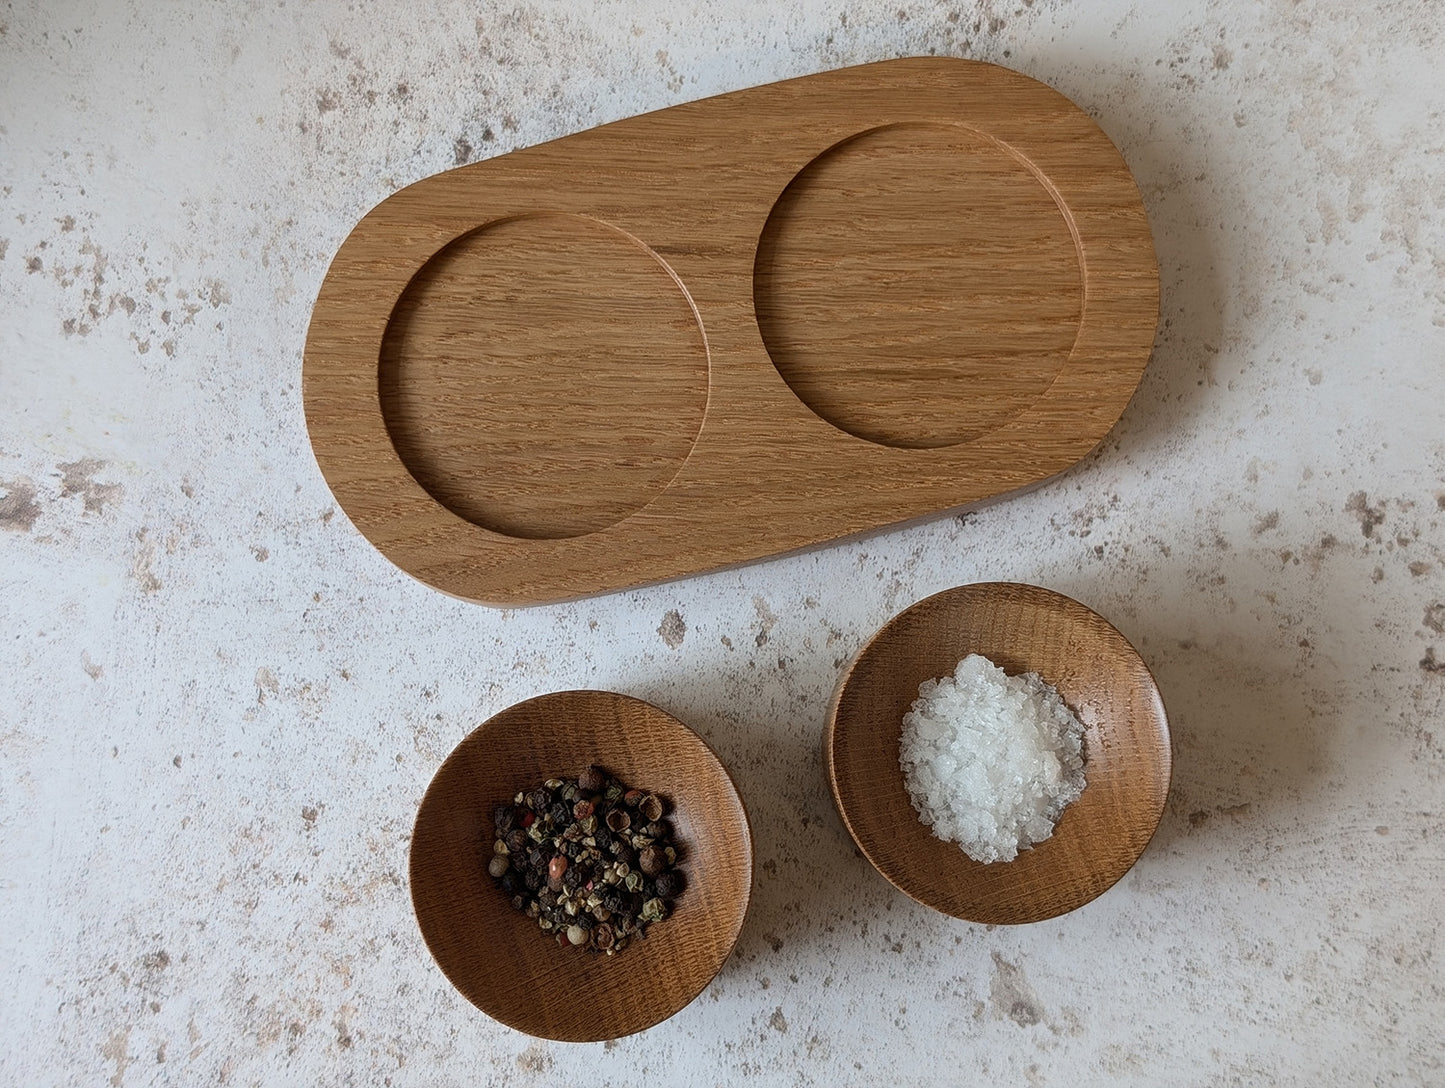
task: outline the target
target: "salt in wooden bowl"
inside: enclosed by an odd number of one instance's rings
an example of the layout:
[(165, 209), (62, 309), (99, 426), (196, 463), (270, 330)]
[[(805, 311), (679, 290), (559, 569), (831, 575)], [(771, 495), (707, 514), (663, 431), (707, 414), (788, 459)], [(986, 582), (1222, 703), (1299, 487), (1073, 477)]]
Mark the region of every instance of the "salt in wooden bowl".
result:
[[(1041, 587), (1008, 583), (981, 583), (952, 588), (917, 603), (887, 623), (854, 657), (836, 688), (825, 736), (825, 760), (835, 804), (856, 845), (887, 880), (914, 899), (945, 914), (979, 923), (1012, 924), (1035, 922), (1067, 913), (1094, 899), (1122, 878), (1144, 851), (1161, 818), (1170, 783), (1172, 760), (1166, 713), (1154, 679), (1137, 652), (1111, 624), (1079, 602)], [(970, 653), (983, 654), (1010, 675), (1034, 671), (1055, 688), (1083, 724), (1086, 783), (1081, 797), (1065, 809), (1051, 837), (1007, 862), (981, 863), (970, 859), (957, 843), (940, 840), (919, 819), (906, 790), (899, 755), (902, 721), (926, 680), (952, 675), (958, 662)]]

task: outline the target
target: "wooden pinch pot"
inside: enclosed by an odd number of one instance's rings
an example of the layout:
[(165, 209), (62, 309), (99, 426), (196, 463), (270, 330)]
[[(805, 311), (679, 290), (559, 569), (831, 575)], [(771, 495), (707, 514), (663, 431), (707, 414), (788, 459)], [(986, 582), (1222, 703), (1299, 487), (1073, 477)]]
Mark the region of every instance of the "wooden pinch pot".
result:
[[(498, 1021), (534, 1036), (561, 1041), (603, 1041), (645, 1030), (675, 1014), (696, 998), (722, 967), (741, 930), (751, 896), (752, 842), (746, 811), (726, 770), (705, 742), (673, 716), (641, 700), (603, 691), (564, 691), (528, 699), (493, 716), (462, 741), (437, 771), (420, 805), (411, 845), (409, 877), (414, 910), (425, 942), (443, 973), (469, 1001)], [(492, 852), (494, 807), (553, 777), (574, 777), (594, 763), (626, 784), (665, 796), (687, 883), (668, 915), (614, 956), (562, 947), (515, 907), (486, 871)]]
[[(1035, 923), (1073, 910), (1096, 898), (1123, 877), (1144, 851), (1162, 816), (1171, 778), (1172, 758), (1166, 713), (1156, 684), (1138, 653), (1108, 621), (1073, 599), (1036, 586), (1007, 583), (977, 583), (945, 591), (916, 603), (887, 623), (857, 654), (838, 683), (825, 732), (825, 764), (837, 810), (859, 849), (887, 880), (912, 898), (943, 913), (974, 922), (998, 924)], [(899, 759), (902, 721), (926, 680), (952, 675), (958, 662), (972, 652), (984, 655), (1010, 675), (1036, 671), (1083, 723), (1086, 783), (1081, 797), (1064, 810), (1052, 836), (1007, 862), (979, 863), (968, 857), (957, 843), (937, 839), (919, 819), (907, 792)]]

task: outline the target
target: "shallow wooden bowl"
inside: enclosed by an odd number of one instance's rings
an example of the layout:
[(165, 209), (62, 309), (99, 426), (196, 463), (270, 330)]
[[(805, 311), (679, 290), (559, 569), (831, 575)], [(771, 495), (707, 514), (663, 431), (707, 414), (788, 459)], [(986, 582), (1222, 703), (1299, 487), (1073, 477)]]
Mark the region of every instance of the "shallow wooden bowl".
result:
[[(494, 716), (463, 740), (438, 770), (420, 805), (411, 849), (410, 880), (414, 908), (425, 942), (445, 975), (474, 1005), (500, 1022), (531, 1035), (562, 1041), (596, 1041), (629, 1035), (664, 1021), (692, 1001), (720, 970), (740, 932), (750, 898), (753, 846), (746, 812), (727, 771), (704, 741), (670, 714), (637, 699), (602, 691), (567, 691), (529, 699)], [(484, 870), (492, 852), (492, 807), (549, 778), (574, 776), (594, 762), (632, 786), (654, 791), (667, 799), (688, 883), (672, 914), (613, 957), (563, 948), (514, 908)]]
[[(1071, 598), (1039, 587), (1006, 583), (982, 583), (953, 588), (916, 603), (885, 625), (855, 656), (836, 689), (825, 738), (825, 761), (836, 806), (858, 847), (892, 884), (926, 906), (975, 923), (1015, 924), (1044, 920), (1078, 908), (1117, 883), (1141, 855), (1160, 821), (1171, 777), (1171, 747), (1165, 710), (1151, 673), (1132, 646), (1103, 618)], [(1085, 726), (1086, 785), (1082, 796), (1065, 810), (1052, 837), (1008, 862), (984, 864), (971, 860), (956, 843), (941, 841), (919, 820), (906, 791), (899, 762), (902, 721), (924, 680), (949, 675), (968, 653), (983, 654), (1011, 675), (1033, 671), (1054, 686)]]

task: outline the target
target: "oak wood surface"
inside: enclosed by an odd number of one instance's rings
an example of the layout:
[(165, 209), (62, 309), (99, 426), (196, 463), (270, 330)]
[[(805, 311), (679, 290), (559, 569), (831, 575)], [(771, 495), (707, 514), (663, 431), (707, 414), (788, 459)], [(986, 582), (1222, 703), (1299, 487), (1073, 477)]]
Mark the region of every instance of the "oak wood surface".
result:
[(395, 193), (364, 217), (338, 251), (318, 296), (306, 345), (304, 388), (308, 425), (319, 466), (348, 517), (384, 554), (420, 580), (457, 595), (502, 606), (571, 598), (744, 562), (940, 512), (1034, 483), (1073, 464), (1102, 439), (1126, 406), (1151, 351), (1158, 310), (1157, 266), (1139, 194), (1119, 153), (1089, 117), (1046, 85), (995, 65), (945, 58), (914, 58), (834, 71), (673, 107), (439, 174)]
[[(641, 700), (603, 691), (566, 691), (536, 697), (503, 710), (464, 739), (437, 771), (419, 807), (412, 841), (409, 871), (413, 905), (424, 939), (445, 976), (479, 1009), (505, 1024), (538, 1037), (572, 1042), (622, 1037), (660, 1023), (691, 1002), (720, 970), (739, 935), (748, 906), (752, 879), (752, 842), (746, 811), (727, 772), (706, 743), (674, 717)], [(646, 936), (611, 957), (562, 947), (511, 905), (486, 872), (493, 839), (492, 807), (552, 777), (573, 777), (594, 762), (631, 786), (666, 797), (687, 883), (670, 916), (649, 927)]]
[[(859, 652), (846, 669), (836, 689), (825, 734), (825, 763), (835, 803), (855, 843), (885, 878), (914, 899), (941, 912), (978, 923), (1015, 924), (1044, 920), (1076, 909), (1106, 891), (1129, 870), (1146, 847), (1161, 818), (1170, 783), (1172, 760), (1166, 712), (1150, 671), (1134, 649), (1112, 625), (1079, 602), (1040, 587), (1007, 583), (979, 583), (950, 589), (914, 604), (885, 625)], [(1080, 798), (1065, 809), (1051, 837), (1007, 862), (984, 864), (971, 860), (957, 844), (936, 838), (913, 809), (898, 758), (903, 719), (924, 681), (951, 674), (968, 653), (981, 653), (1010, 675), (1034, 671), (1055, 688), (1085, 726), (1085, 788)]]

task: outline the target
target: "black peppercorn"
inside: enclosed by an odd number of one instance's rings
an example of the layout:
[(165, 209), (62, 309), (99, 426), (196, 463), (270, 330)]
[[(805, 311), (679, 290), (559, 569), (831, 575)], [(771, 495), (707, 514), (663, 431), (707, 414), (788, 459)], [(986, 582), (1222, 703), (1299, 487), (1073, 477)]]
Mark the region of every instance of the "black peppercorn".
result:
[(657, 895), (664, 899), (674, 899), (680, 894), (684, 887), (685, 881), (680, 871), (672, 868), (661, 873), (656, 877), (655, 884)]
[(510, 852), (515, 854), (526, 850), (528, 839), (526, 832), (518, 827), (506, 832), (504, 840)]
[(570, 808), (563, 802), (559, 801), (549, 806), (547, 814), (556, 828), (565, 828), (570, 823), (571, 815)]
[(493, 811), (494, 826), (498, 832), (505, 833), (511, 830), (515, 824), (515, 808), (509, 804), (498, 804)]

